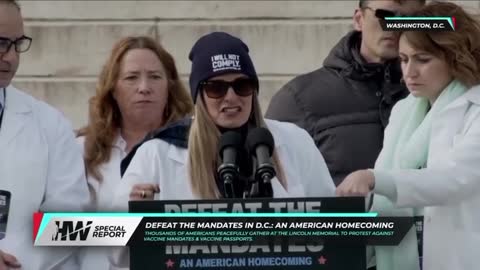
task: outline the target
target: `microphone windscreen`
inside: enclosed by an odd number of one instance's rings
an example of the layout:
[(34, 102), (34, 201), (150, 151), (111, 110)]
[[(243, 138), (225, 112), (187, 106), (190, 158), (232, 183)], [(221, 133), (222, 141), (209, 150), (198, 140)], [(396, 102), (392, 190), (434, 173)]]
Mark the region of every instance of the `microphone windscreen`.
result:
[(242, 147), (242, 137), (239, 132), (231, 131), (227, 131), (220, 137), (219, 146), (219, 154), (222, 159), (223, 159), (223, 150), (228, 147), (234, 147), (232, 148), (238, 149)]
[(271, 133), (268, 129), (261, 127), (253, 129), (249, 132), (246, 139), (246, 143), (249, 150), (252, 154), (256, 154), (256, 149), (259, 145), (263, 145), (267, 147), (269, 151), (269, 155), (271, 156), (272, 155), (275, 144), (274, 143), (274, 139)]

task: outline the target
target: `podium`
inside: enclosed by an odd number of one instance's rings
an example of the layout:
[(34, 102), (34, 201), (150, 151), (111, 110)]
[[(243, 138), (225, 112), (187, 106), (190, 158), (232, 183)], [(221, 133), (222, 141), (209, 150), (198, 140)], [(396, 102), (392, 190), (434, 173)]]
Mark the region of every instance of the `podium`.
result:
[[(237, 270), (242, 269), (281, 269), (308, 270), (312, 269), (321, 270), (366, 270), (366, 247), (363, 242), (339, 243), (334, 240), (325, 240), (321, 242), (313, 242), (301, 243), (289, 237), (280, 238), (275, 231), (280, 231), (272, 227), (268, 230), (262, 230), (276, 236), (264, 237), (264, 242), (246, 242), (234, 244), (218, 242), (212, 244), (208, 243), (187, 243), (156, 245), (136, 245), (130, 247), (130, 270), (145, 270), (221, 269)], [(361, 197), (328, 197), (326, 198), (295, 198), (273, 199), (237, 199), (186, 201), (129, 201), (129, 212), (136, 213), (161, 213), (186, 210), (191, 213), (206, 212), (214, 212), (222, 207), (228, 212), (251, 211), (255, 205), (263, 205), (255, 208), (259, 220), (270, 220), (272, 225), (282, 220), (282, 216), (269, 218), (262, 217), (261, 213), (276, 215), (273, 213), (304, 213), (313, 210), (319, 213), (365, 213), (365, 199)], [(215, 217), (215, 223), (224, 223), (234, 220), (243, 222), (250, 218), (242, 217), (234, 218)], [(310, 220), (320, 224), (324, 218), (316, 217)], [(231, 229), (230, 232), (239, 232), (243, 229)], [(204, 229), (204, 234), (211, 234), (209, 229)], [(264, 208), (265, 204), (274, 208)], [(246, 237), (251, 233), (244, 232)], [(289, 217), (289, 222), (295, 218)]]

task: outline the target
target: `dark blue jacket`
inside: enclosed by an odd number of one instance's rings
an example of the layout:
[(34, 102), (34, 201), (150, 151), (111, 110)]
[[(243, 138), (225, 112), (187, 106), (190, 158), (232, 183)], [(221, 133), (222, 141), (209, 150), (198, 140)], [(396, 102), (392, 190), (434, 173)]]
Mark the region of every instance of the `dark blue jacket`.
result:
[(121, 176), (123, 177), (124, 174), (135, 154), (138, 148), (145, 142), (154, 139), (160, 139), (179, 147), (187, 148), (188, 144), (188, 134), (192, 120), (191, 118), (185, 118), (178, 121), (176, 121), (156, 130), (149, 133), (141, 142), (134, 146), (128, 155), (122, 160), (121, 165)]

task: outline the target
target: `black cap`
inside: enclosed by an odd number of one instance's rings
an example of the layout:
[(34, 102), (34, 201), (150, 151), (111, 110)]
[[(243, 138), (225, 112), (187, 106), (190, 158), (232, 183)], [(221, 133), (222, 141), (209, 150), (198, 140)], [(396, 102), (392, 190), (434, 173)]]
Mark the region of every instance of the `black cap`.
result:
[(190, 52), (189, 57), (192, 63), (190, 77), (189, 81), (190, 85), (191, 95), (195, 103), (198, 93), (200, 83), (212, 77), (230, 73), (241, 73), (246, 75), (250, 78), (259, 81), (252, 61), (249, 55), (249, 48), (242, 40), (227, 33), (223, 32), (214, 32), (203, 36), (196, 42)]

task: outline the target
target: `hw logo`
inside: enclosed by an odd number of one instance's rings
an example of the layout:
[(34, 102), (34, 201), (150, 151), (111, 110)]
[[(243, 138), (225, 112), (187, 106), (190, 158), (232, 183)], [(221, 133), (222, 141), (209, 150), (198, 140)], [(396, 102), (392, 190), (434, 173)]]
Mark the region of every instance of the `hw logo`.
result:
[(57, 229), (52, 238), (53, 241), (76, 241), (78, 235), (81, 242), (87, 240), (88, 234), (91, 227), (92, 221), (87, 221), (84, 227), (83, 221), (77, 221), (74, 227), (74, 222), (70, 221), (55, 221)]

